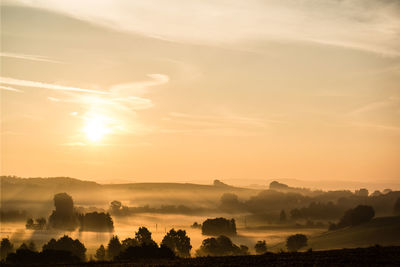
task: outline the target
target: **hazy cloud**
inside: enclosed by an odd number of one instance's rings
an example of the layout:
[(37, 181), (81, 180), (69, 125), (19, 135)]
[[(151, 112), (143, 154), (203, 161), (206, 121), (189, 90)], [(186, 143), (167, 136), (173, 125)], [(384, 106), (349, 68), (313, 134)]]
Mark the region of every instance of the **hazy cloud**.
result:
[(109, 1), (105, 0), (69, 1), (49, 1), (43, 0), (27, 1), (23, 0), (20, 4), (62, 12), (74, 17), (117, 30), (137, 33), (157, 38), (180, 42), (200, 43), (217, 45), (263, 41), (267, 40), (311, 42), (362, 50), (387, 55), (400, 56), (400, 2), (395, 0), (380, 1), (372, 0), (331, 0), (321, 1), (313, 0), (297, 1), (293, 0), (249, 1), (230, 0), (212, 1), (197, 0), (187, 1), (174, 0), (168, 1), (157, 0), (153, 1), (127, 1), (123, 0)]

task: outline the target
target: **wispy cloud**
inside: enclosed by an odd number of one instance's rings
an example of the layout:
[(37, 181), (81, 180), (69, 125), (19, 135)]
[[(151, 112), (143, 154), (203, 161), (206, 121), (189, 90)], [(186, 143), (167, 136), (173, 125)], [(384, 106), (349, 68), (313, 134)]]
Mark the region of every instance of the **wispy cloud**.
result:
[(170, 78), (166, 75), (160, 74), (148, 74), (147, 76), (151, 78), (151, 80), (138, 82), (133, 82), (117, 84), (111, 87), (110, 90), (111, 92), (116, 93), (122, 96), (135, 94), (136, 95), (142, 95), (147, 93), (148, 91), (148, 87), (150, 87), (164, 84), (168, 82)]
[(395, 108), (400, 109), (400, 98), (398, 97), (393, 96), (380, 101), (375, 101), (371, 103), (369, 103), (354, 110), (350, 112), (350, 115), (358, 115), (369, 112), (373, 112), (381, 109), (388, 108)]
[(23, 91), (12, 87), (0, 85), (0, 89), (8, 91), (17, 92), (23, 92)]
[(70, 91), (87, 93), (100, 94), (109, 94), (109, 92), (102, 91), (75, 87), (66, 86), (54, 84), (45, 83), (41, 82), (24, 80), (16, 79), (8, 77), (0, 77), (0, 83), (5, 84), (24, 87), (30, 87), (48, 89), (53, 90)]
[(158, 0), (151, 1), (95, 0), (48, 1), (44, 0), (28, 1), (19, 0), (20, 4), (44, 8), (65, 13), (77, 18), (86, 20), (96, 24), (122, 31), (137, 33), (157, 38), (180, 42), (200, 43), (218, 45), (269, 40), (310, 42), (362, 50), (386, 55), (399, 56), (400, 52), (400, 2), (396, 0), (377, 1), (373, 0), (328, 0), (324, 1), (310, 0), (301, 1), (293, 0), (250, 1), (232, 0), (211, 1), (197, 0), (186, 1), (172, 0), (168, 1)]
[(206, 115), (192, 114), (177, 112), (172, 112), (162, 119), (166, 125), (161, 131), (165, 133), (182, 133), (198, 135), (212, 135), (235, 136), (249, 136), (261, 134), (272, 124), (277, 123), (282, 123), (284, 122), (265, 118), (239, 116), (228, 112), (222, 112), (212, 115)]
[(61, 61), (57, 61), (49, 58), (47, 57), (35, 55), (23, 54), (11, 53), (5, 52), (1, 52), (0, 55), (0, 57), (12, 58), (17, 59), (28, 60), (35, 61), (39, 61), (53, 63), (62, 63)]

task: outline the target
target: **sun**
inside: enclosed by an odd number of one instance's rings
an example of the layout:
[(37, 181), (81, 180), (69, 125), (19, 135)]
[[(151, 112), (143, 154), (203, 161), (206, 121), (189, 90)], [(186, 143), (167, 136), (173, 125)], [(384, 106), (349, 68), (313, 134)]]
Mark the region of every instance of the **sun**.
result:
[(107, 118), (104, 117), (100, 115), (91, 115), (85, 119), (85, 125), (83, 129), (83, 131), (85, 134), (87, 139), (92, 142), (97, 142), (101, 140), (108, 134), (112, 131), (111, 130), (108, 126)]

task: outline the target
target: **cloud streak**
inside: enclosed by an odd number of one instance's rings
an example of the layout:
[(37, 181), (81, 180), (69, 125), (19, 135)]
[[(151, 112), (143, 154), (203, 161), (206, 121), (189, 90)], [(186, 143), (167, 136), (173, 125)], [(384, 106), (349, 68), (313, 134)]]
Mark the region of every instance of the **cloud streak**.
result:
[(69, 91), (86, 93), (101, 94), (109, 94), (109, 92), (102, 91), (89, 89), (59, 85), (33, 81), (24, 80), (16, 79), (8, 77), (0, 77), (0, 82), (1, 84), (5, 84), (24, 87), (30, 87), (47, 89), (54, 90)]
[(0, 85), (0, 89), (8, 91), (17, 92), (23, 92), (23, 91), (12, 87)]
[(0, 57), (4, 57), (9, 58), (26, 60), (37, 61), (53, 63), (63, 63), (60, 61), (53, 60), (43, 56), (34, 55), (20, 54), (15, 53), (1, 52), (0, 55)]

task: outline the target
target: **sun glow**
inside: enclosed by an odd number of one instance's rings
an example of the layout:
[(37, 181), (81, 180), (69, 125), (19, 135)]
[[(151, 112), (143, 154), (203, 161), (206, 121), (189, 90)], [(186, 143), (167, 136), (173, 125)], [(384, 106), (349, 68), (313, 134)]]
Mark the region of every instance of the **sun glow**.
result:
[(97, 142), (103, 139), (107, 134), (111, 133), (111, 129), (108, 126), (108, 120), (107, 118), (100, 115), (91, 115), (86, 118), (86, 123), (83, 129), (83, 131), (85, 134), (87, 139), (92, 142)]

